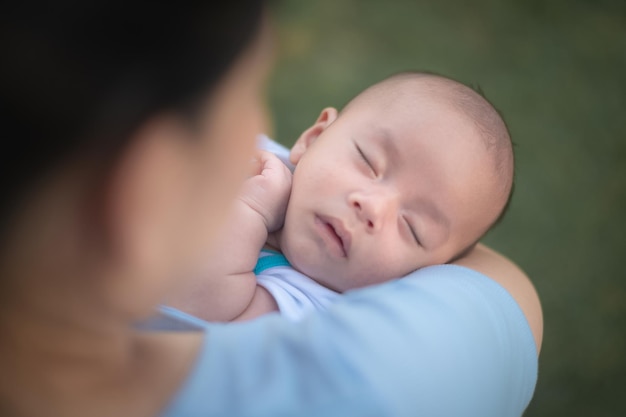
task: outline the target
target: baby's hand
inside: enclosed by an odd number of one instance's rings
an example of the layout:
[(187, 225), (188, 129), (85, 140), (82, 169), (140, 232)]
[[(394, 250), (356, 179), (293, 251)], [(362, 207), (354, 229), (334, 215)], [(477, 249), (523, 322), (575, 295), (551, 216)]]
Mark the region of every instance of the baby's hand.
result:
[(272, 154), (261, 150), (257, 156), (259, 163), (259, 167), (258, 174), (253, 176), (245, 181), (242, 192), (239, 197), (247, 205), (261, 216), (269, 233), (273, 232), (281, 227), (283, 223), (291, 189), (292, 179), (292, 174), (282, 161)]

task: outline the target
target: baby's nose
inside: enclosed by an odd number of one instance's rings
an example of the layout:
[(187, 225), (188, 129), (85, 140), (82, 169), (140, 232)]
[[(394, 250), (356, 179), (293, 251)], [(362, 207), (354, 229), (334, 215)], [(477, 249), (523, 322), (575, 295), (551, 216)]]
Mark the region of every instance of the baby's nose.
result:
[(369, 232), (373, 232), (380, 231), (392, 213), (396, 211), (398, 196), (390, 192), (380, 191), (376, 192), (364, 193), (357, 195), (352, 199), (351, 203), (356, 212), (358, 217), (365, 225)]

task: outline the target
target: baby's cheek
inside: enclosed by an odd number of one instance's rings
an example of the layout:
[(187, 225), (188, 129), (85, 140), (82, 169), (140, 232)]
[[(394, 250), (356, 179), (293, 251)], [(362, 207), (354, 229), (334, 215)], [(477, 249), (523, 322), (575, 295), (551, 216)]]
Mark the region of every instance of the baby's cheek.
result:
[(349, 269), (345, 275), (346, 284), (351, 289), (364, 287), (384, 282), (392, 278), (391, 274), (393, 273), (392, 268), (393, 264), (389, 265), (380, 254), (373, 256), (364, 256), (357, 259), (353, 259)]
[(379, 272), (378, 281), (380, 283), (389, 281), (393, 279), (400, 278), (418, 269), (423, 266), (423, 259), (414, 251), (408, 250), (404, 248), (399, 248), (386, 254), (379, 262), (382, 267)]

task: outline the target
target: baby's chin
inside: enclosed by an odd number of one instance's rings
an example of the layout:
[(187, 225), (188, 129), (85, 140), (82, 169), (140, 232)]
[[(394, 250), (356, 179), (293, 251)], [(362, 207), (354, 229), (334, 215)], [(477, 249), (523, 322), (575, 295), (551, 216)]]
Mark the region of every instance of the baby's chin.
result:
[(345, 269), (334, 268), (330, 265), (326, 264), (323, 269), (316, 265), (306, 260), (302, 263), (298, 264), (298, 260), (291, 260), (285, 255), (292, 267), (315, 281), (319, 284), (338, 293), (343, 293), (347, 291), (363, 288), (379, 284), (393, 280), (398, 277), (390, 275), (381, 271), (377, 274), (361, 272), (349, 274)]
[(341, 293), (352, 288), (342, 288), (341, 284), (336, 278), (345, 276), (345, 271), (340, 271), (327, 264), (322, 268), (310, 259), (305, 256), (301, 256), (301, 252), (296, 251), (292, 252), (287, 248), (281, 248), (281, 251), (293, 268), (323, 286), (336, 292)]

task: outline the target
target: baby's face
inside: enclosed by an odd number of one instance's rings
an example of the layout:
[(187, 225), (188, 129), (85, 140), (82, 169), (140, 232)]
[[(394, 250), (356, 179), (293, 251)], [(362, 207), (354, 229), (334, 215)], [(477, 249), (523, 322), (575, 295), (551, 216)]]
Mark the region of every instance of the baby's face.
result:
[(444, 105), (433, 102), (404, 104), (400, 101), (390, 104), (359, 103), (351, 106), (309, 143), (301, 157), (295, 156), (297, 164), (284, 227), (279, 236), (281, 248), (294, 267), (327, 287), (341, 291), (382, 282), (399, 277), (421, 267), (446, 262), (482, 235), (497, 215), (500, 205), (493, 202), (493, 169), (483, 144), (470, 121)]

